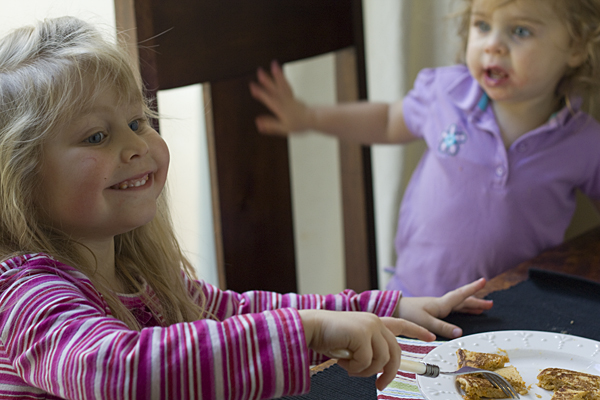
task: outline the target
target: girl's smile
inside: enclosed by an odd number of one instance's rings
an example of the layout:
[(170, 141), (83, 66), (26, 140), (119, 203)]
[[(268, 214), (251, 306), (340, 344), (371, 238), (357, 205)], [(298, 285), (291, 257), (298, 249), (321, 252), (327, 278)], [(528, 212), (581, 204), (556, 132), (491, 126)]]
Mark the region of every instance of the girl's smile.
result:
[(143, 187), (145, 190), (145, 184), (149, 181), (151, 173), (146, 173), (140, 178), (134, 178), (126, 180), (112, 186), (111, 185), (111, 189), (123, 190), (127, 189)]
[(96, 95), (89, 108), (59, 131), (45, 145), (40, 173), (42, 177), (41, 191), (39, 200), (45, 221), (85, 244), (87, 240), (111, 240), (114, 236), (131, 230), (151, 221), (156, 213), (156, 201), (164, 186), (168, 170), (169, 154), (165, 143), (145, 119), (142, 104), (123, 104), (116, 90), (108, 88)]

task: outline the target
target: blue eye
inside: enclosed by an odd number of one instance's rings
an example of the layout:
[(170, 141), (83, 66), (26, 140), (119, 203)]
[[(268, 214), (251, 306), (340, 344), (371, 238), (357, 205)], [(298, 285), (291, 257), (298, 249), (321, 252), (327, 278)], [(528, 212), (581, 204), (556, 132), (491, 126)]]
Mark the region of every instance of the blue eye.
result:
[(100, 143), (104, 140), (105, 136), (105, 134), (101, 132), (98, 132), (85, 139), (85, 142), (92, 144), (96, 144)]
[(129, 125), (130, 129), (135, 132), (136, 131), (139, 129), (139, 121), (137, 120), (135, 120), (129, 123)]
[(482, 21), (476, 21), (474, 24), (474, 26), (480, 30), (482, 32), (487, 32), (491, 30), (491, 29), (490, 25), (486, 22)]
[(522, 38), (531, 36), (531, 31), (528, 29), (524, 27), (519, 27), (521, 26), (514, 28), (513, 32), (515, 35)]

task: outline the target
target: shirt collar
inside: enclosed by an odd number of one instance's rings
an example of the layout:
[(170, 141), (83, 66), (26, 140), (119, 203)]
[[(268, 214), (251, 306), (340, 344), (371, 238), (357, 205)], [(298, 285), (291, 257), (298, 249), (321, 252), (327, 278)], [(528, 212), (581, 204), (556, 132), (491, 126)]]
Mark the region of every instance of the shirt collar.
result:
[[(459, 75), (455, 81), (448, 86), (447, 91), (450, 98), (457, 107), (467, 112), (485, 112), (489, 104), (489, 97), (481, 88), (478, 83), (470, 74), (466, 66), (464, 66), (464, 73)], [(550, 116), (549, 121), (551, 125), (556, 125), (563, 126), (575, 115), (580, 111), (582, 104), (582, 98), (579, 96), (571, 96), (569, 106), (565, 106), (555, 113)]]

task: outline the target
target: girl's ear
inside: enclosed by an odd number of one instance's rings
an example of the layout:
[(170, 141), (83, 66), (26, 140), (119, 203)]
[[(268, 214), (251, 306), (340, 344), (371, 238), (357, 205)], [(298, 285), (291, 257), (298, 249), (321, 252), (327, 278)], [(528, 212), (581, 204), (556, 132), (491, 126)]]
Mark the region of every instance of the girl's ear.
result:
[(576, 45), (574, 44), (570, 50), (570, 55), (567, 61), (567, 65), (572, 68), (576, 68), (583, 64), (588, 57), (587, 47), (583, 44)]

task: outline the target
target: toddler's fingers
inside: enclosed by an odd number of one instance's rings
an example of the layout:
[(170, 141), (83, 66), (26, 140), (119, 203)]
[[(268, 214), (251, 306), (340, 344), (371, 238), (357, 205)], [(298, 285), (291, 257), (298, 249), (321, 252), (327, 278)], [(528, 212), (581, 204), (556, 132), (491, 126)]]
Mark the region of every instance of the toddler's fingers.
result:
[(280, 108), (280, 104), (279, 99), (271, 94), (264, 90), (264, 88), (254, 82), (250, 82), (250, 92), (252, 97), (262, 103), (274, 114), (279, 116), (281, 113)]
[(271, 66), (271, 73), (276, 86), (280, 88), (285, 95), (293, 96), (293, 91), (288, 81), (285, 76), (281, 67), (277, 62), (273, 62)]
[(257, 129), (260, 133), (285, 135), (289, 132), (284, 125), (278, 120), (272, 117), (268, 116), (259, 116), (255, 118), (255, 122)]
[(261, 68), (260, 67), (257, 71), (257, 79), (260, 84), (267, 92), (272, 93), (276, 91), (276, 84), (273, 78), (265, 71)]

